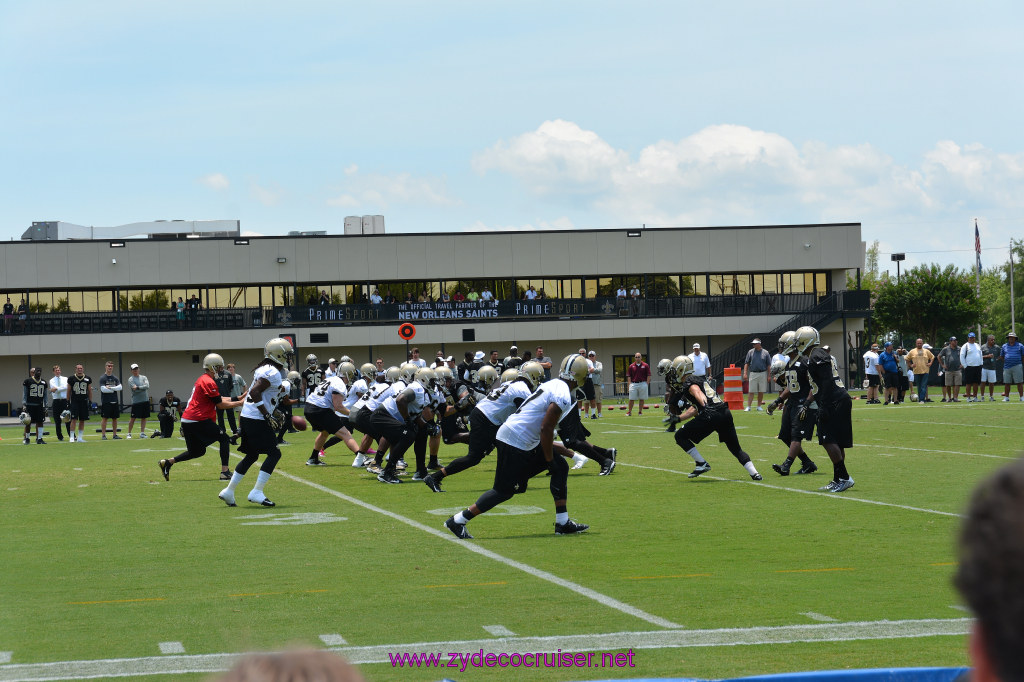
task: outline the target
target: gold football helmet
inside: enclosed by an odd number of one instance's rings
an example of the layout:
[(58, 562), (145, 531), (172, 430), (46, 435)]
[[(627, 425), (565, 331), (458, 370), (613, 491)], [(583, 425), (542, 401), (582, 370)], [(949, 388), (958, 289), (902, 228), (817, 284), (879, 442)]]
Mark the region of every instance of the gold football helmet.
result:
[(287, 339), (281, 338), (274, 338), (267, 342), (265, 346), (265, 357), (272, 360), (283, 367), (287, 367), (294, 354), (294, 350), (291, 344)]
[(414, 380), (418, 383), (425, 389), (429, 391), (434, 389), (436, 382), (436, 375), (434, 370), (427, 368), (418, 368), (414, 375)]
[(795, 346), (797, 351), (801, 353), (805, 353), (815, 346), (820, 345), (820, 335), (816, 328), (809, 326), (803, 326), (796, 330), (796, 341)]
[(679, 355), (672, 362), (671, 369), (677, 381), (681, 382), (688, 376), (694, 373), (693, 362), (691, 358), (685, 355)]
[(314, 366), (318, 364), (318, 359), (316, 355), (311, 353), (307, 355), (306, 361), (308, 366)]
[(658, 375), (663, 376), (671, 369), (672, 362), (669, 358), (664, 358), (658, 361), (657, 367), (657, 371)]
[(287, 373), (287, 379), (291, 382), (292, 386), (298, 386), (301, 381), (301, 376), (298, 372), (293, 370)]
[(417, 372), (420, 368), (420, 367), (412, 363), (402, 363), (400, 367), (400, 373), (399, 378), (407, 384), (411, 384), (415, 379)]
[(582, 386), (586, 379), (589, 373), (589, 366), (585, 357), (575, 353), (565, 356), (560, 364), (559, 369), (559, 378), (571, 382), (575, 382), (576, 386)]
[(541, 384), (545, 379), (543, 366), (538, 362), (532, 360), (523, 364), (519, 369), (519, 376), (525, 379), (532, 390)]
[(454, 383), (454, 375), (450, 368), (444, 366), (442, 367), (438, 367), (433, 370), (437, 378), (438, 383), (442, 386), (447, 387)]
[(779, 346), (782, 353), (787, 354), (795, 350), (796, 332), (794, 331), (788, 331), (783, 333), (779, 340)]
[(476, 373), (476, 380), (485, 390), (489, 390), (493, 385), (499, 381), (499, 377), (496, 368), (490, 365), (483, 365)]
[(339, 360), (339, 363), (349, 362), (353, 362), (351, 358), (350, 357), (346, 355), (342, 355)]
[(391, 366), (385, 370), (385, 381), (390, 384), (391, 384), (400, 379), (401, 375), (401, 371), (399, 367), (395, 366)]
[(211, 353), (206, 355), (203, 361), (203, 369), (212, 371), (214, 375), (218, 375), (223, 372), (225, 363), (222, 357), (219, 354)]
[(377, 372), (376, 366), (372, 363), (364, 363), (360, 368), (360, 373), (364, 379), (368, 382), (372, 382), (376, 376)]
[(510, 368), (502, 373), (500, 377), (500, 383), (506, 383), (515, 380), (519, 378), (519, 374), (518, 370), (514, 368)]
[(354, 364), (350, 362), (344, 362), (339, 365), (337, 372), (337, 375), (343, 378), (347, 385), (351, 385), (358, 377), (358, 373)]

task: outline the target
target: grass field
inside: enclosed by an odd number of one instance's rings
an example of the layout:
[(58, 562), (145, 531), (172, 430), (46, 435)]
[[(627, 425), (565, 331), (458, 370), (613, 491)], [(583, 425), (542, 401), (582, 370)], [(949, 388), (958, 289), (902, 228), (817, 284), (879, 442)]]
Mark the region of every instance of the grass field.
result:
[[(446, 494), (433, 494), (421, 483), (385, 486), (352, 464), (343, 445), (328, 451), (329, 467), (304, 467), (313, 434), (294, 434), (266, 494), (279, 505), (269, 510), (243, 501), (256, 472), (239, 487), (239, 507), (229, 509), (219, 499), (217, 454), (176, 466), (165, 483), (155, 462), (182, 449), (181, 440), (102, 440), (90, 433), (86, 443), (20, 446), (20, 428), (0, 428), (0, 516), (3, 565), (0, 587), (0, 681), (74, 678), (205, 679), (239, 652), (300, 646), (331, 647), (358, 664), (369, 680), (577, 680), (640, 677), (726, 677), (800, 670), (966, 664), (964, 636), (969, 624), (949, 581), (955, 568), (954, 536), (970, 489), (983, 475), (1018, 455), (1024, 430), (1023, 404), (865, 406), (860, 400), (853, 410), (856, 446), (847, 456), (856, 487), (840, 496), (817, 492), (832, 476), (828, 459), (817, 444), (807, 450), (822, 468), (815, 475), (780, 478), (769, 467), (784, 457), (776, 419), (759, 413), (734, 413), (742, 442), (766, 480), (756, 484), (714, 438), (700, 446), (713, 469), (696, 480), (685, 477), (694, 463), (663, 430), (661, 410), (629, 419), (619, 410), (587, 423), (597, 444), (619, 448), (619, 466), (611, 477), (599, 477), (595, 462), (569, 475), (569, 513), (592, 528), (584, 536), (553, 536), (553, 509), (545, 478), (534, 479), (531, 490), (470, 523), (473, 541), (458, 541), (441, 527), (447, 515), (471, 503), (492, 481), (494, 459), (445, 481)], [(631, 668), (395, 668), (388, 654), (439, 652), (477, 652), (597, 652), (633, 652)], [(463, 448), (442, 447), (442, 462), (464, 452)]]

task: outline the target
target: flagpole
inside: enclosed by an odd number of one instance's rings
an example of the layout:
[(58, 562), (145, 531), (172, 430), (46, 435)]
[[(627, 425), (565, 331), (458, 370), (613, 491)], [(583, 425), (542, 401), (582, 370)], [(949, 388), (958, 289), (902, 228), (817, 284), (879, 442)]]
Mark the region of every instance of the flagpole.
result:
[(1014, 272), (1013, 251), (1014, 243), (1011, 238), (1010, 247), (1010, 257), (1009, 261), (1010, 265), (1010, 297), (1011, 319), (1011, 331), (1015, 333), (1015, 312), (1014, 289)]
[[(978, 227), (978, 221), (975, 217), (975, 239), (976, 261), (976, 291), (979, 302), (981, 300), (980, 283), (980, 277), (982, 268), (981, 263), (981, 256), (980, 235)], [(981, 333), (980, 318), (977, 325), (977, 338), (979, 345), (981, 341)]]

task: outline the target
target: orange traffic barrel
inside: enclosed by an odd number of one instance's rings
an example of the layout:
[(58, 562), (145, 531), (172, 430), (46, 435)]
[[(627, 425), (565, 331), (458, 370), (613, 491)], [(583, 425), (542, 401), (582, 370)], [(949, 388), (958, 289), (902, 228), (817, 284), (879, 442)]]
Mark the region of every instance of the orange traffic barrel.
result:
[(743, 410), (742, 370), (734, 365), (730, 365), (729, 367), (724, 369), (724, 388), (723, 397), (731, 410)]

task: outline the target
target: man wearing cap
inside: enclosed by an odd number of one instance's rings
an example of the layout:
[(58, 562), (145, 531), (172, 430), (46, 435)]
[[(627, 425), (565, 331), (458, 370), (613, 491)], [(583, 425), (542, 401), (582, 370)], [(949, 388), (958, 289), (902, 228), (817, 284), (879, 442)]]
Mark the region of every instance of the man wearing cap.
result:
[(519, 366), (523, 364), (523, 360), (519, 355), (517, 345), (512, 345), (510, 348), (510, 354), (502, 362), (503, 370), (514, 369), (518, 368)]
[(910, 351), (906, 357), (914, 376), (914, 382), (917, 389), (918, 403), (933, 402), (928, 396), (928, 382), (930, 370), (935, 358), (930, 349), (919, 337), (915, 343), (915, 348)]
[(140, 374), (139, 364), (130, 364), (131, 375), (128, 379), (128, 383), (131, 394), (132, 404), (127, 434), (128, 439), (132, 439), (132, 430), (137, 418), (141, 419), (140, 438), (146, 438), (146, 423), (151, 413), (151, 407), (149, 393), (150, 384), (146, 376)]
[(995, 343), (995, 335), (989, 334), (985, 343), (982, 347), (982, 356), (983, 360), (981, 381), (982, 383), (980, 400), (984, 400), (984, 392), (985, 384), (988, 384), (989, 396), (989, 400), (994, 402), (994, 387), (997, 382), (997, 365), (1001, 363), (1003, 357), (1001, 346)]
[(588, 354), (588, 361), (592, 367), (590, 371), (590, 378), (593, 384), (594, 396), (590, 403), (592, 419), (600, 418), (602, 414), (603, 382), (602, 371), (603, 373), (603, 364), (597, 358), (596, 351), (590, 350)]
[(1022, 365), (1022, 347), (1015, 332), (1011, 331), (1007, 335), (1007, 342), (1002, 347), (1004, 362), (1003, 376), (1004, 384), (1003, 402), (1009, 402), (1011, 384), (1016, 384), (1020, 401), (1024, 403), (1024, 365)]
[(158, 418), (160, 425), (160, 430), (154, 433), (153, 437), (158, 437), (169, 438), (173, 436), (174, 429), (174, 425), (180, 415), (181, 403), (180, 399), (176, 397), (170, 388), (165, 392), (165, 397), (160, 399), (159, 404)]
[(898, 404), (899, 372), (899, 366), (897, 357), (895, 353), (893, 343), (886, 340), (883, 352), (879, 354), (879, 358), (877, 366), (879, 371), (880, 381), (884, 386), (885, 390), (885, 405)]
[(692, 352), (689, 356), (693, 363), (694, 371), (694, 375), (698, 380), (702, 381), (710, 377), (712, 371), (709, 356), (705, 353), (701, 352), (701, 347), (699, 343), (693, 343)]
[(977, 402), (978, 391), (981, 380), (981, 372), (983, 363), (982, 350), (973, 331), (968, 334), (967, 342), (960, 349), (960, 360), (963, 367), (963, 381), (965, 388), (965, 395), (967, 403)]
[(763, 397), (767, 389), (767, 373), (771, 363), (771, 357), (767, 350), (763, 349), (761, 339), (755, 338), (752, 343), (752, 348), (748, 352), (744, 361), (743, 380), (748, 382), (748, 396), (747, 405), (744, 411), (749, 412), (756, 392), (758, 401), (757, 411), (763, 411)]
[(867, 404), (878, 404), (881, 402), (878, 398), (878, 387), (880, 383), (880, 376), (878, 368), (879, 351), (879, 347), (877, 343), (872, 343), (870, 349), (862, 356), (865, 375)]
[(944, 402), (959, 402), (959, 393), (962, 382), (962, 364), (960, 358), (960, 349), (955, 336), (950, 338), (950, 343), (939, 352), (939, 361), (944, 373)]
[(644, 404), (649, 395), (650, 366), (644, 361), (641, 352), (635, 353), (634, 362), (628, 366), (627, 373), (630, 381), (628, 391), (627, 417), (631, 416), (634, 400), (639, 400), (639, 410), (638, 414), (642, 415)]
[(328, 361), (328, 366), (326, 370), (324, 370), (323, 379), (327, 379), (336, 376), (338, 367), (338, 360), (332, 357)]

